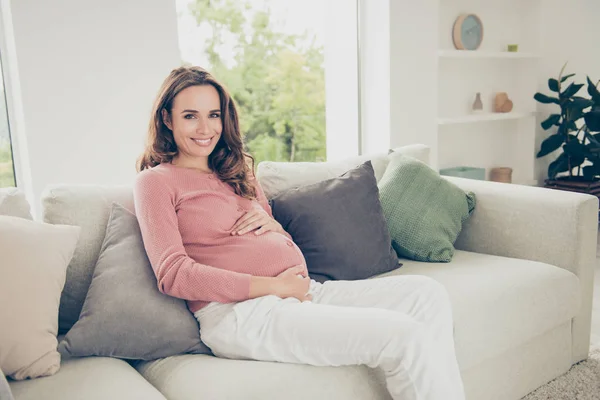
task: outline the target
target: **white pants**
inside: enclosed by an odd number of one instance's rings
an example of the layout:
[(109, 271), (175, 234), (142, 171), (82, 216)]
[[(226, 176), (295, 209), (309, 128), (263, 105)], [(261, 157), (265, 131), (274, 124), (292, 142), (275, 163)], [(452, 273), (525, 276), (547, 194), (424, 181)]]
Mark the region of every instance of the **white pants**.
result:
[(464, 391), (454, 349), (452, 312), (448, 296), (444, 287), (433, 279), (422, 276), (395, 276), (359, 281), (329, 281), (322, 284), (311, 280), (310, 292), (313, 296), (312, 302), (302, 302), (293, 298), (282, 299), (272, 295), (232, 304), (212, 303), (194, 314), (200, 323), (202, 340), (217, 357), (328, 366), (365, 365), (383, 370), (386, 376), (387, 388), (393, 398), (399, 400), (464, 400)]

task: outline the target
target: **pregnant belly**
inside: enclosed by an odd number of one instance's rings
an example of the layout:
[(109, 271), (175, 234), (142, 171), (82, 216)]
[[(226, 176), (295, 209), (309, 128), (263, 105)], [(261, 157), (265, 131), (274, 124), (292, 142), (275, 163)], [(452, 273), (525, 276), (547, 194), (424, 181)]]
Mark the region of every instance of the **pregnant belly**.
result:
[(256, 276), (276, 276), (288, 268), (297, 265), (307, 265), (301, 251), (294, 242), (282, 234), (274, 232), (269, 232), (256, 237), (253, 232), (240, 236), (232, 236), (223, 238), (216, 243), (198, 247), (196, 256), (190, 254), (197, 262), (216, 267), (250, 274)]

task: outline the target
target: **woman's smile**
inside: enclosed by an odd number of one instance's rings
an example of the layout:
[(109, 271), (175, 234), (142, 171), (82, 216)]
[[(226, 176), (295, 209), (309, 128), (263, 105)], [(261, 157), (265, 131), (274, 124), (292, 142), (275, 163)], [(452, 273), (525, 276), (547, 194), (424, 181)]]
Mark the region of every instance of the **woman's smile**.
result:
[(213, 137), (204, 139), (195, 138), (191, 138), (192, 141), (199, 146), (204, 147), (209, 147), (211, 144)]

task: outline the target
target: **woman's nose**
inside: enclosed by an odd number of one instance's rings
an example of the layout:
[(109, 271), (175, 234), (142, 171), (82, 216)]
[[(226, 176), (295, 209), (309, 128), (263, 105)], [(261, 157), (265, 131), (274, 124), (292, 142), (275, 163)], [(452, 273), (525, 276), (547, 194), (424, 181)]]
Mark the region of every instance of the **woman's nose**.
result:
[(197, 129), (196, 129), (198, 133), (207, 133), (208, 131), (208, 124), (207, 119), (203, 118), (199, 118), (198, 122)]

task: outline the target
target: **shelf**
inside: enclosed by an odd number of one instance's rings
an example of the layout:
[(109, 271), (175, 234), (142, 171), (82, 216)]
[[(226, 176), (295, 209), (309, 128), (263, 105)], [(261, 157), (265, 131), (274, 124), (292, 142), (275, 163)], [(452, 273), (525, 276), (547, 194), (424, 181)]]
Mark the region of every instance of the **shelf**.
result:
[(534, 112), (512, 112), (508, 113), (487, 113), (475, 114), (463, 116), (456, 117), (438, 118), (438, 124), (440, 125), (459, 124), (481, 122), (490, 121), (509, 120), (513, 120), (525, 118), (535, 116)]
[(437, 55), (441, 58), (468, 58), (491, 59), (535, 59), (541, 57), (537, 54), (533, 53), (519, 52), (507, 52), (509, 51), (499, 52), (480, 51), (478, 50), (474, 51), (462, 50), (439, 50)]

